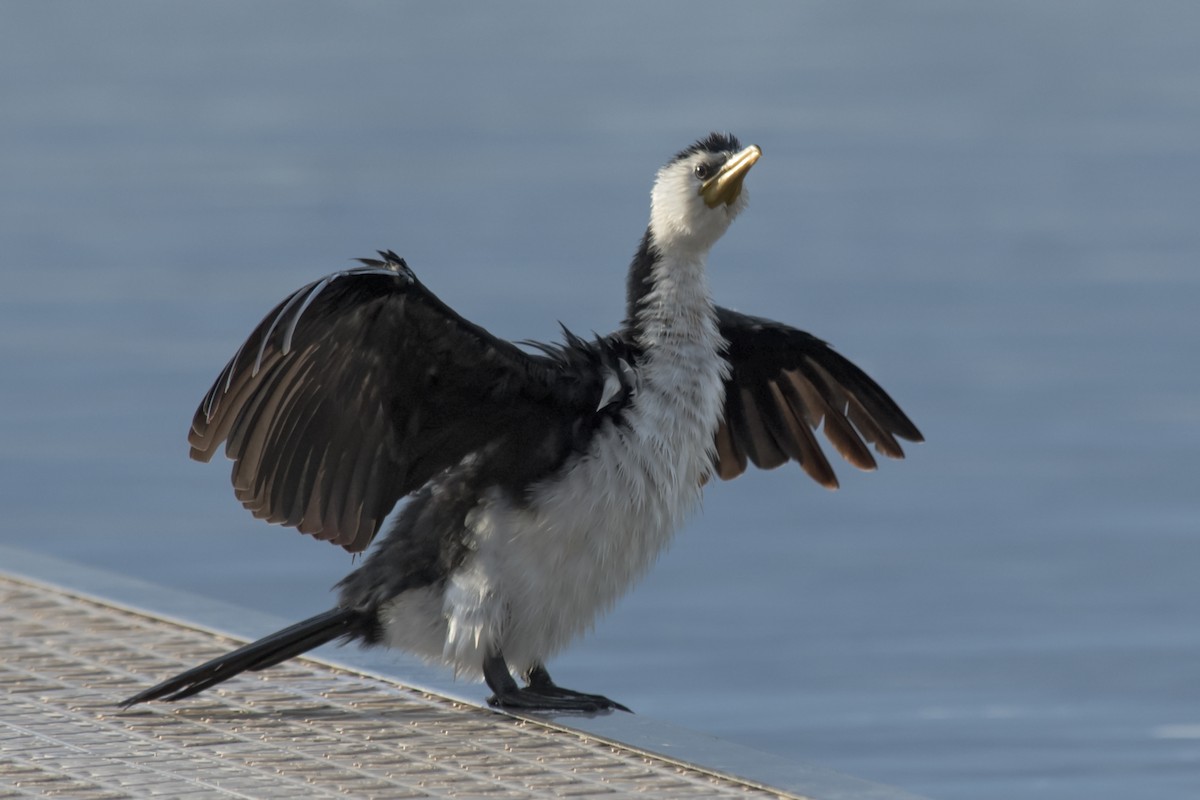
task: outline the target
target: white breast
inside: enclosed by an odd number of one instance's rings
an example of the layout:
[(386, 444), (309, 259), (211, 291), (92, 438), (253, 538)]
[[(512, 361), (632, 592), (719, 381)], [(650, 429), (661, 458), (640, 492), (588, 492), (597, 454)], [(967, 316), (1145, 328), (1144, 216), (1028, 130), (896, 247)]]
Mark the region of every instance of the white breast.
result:
[(498, 492), (486, 498), (468, 519), (473, 551), (447, 582), (440, 599), (432, 591), (401, 598), (389, 615), (389, 643), (453, 665), (457, 673), (478, 674), (484, 658), (499, 647), (511, 667), (519, 673), (545, 660), (582, 633), (643, 575), (701, 499), (701, 484), (710, 472), (727, 368), (700, 261), (670, 266), (672, 279), (656, 281), (659, 296), (647, 305), (641, 344), (646, 355), (638, 365), (634, 397), (621, 423), (606, 423), (585, 454), (560, 473), (533, 487), (528, 505), (517, 509)]

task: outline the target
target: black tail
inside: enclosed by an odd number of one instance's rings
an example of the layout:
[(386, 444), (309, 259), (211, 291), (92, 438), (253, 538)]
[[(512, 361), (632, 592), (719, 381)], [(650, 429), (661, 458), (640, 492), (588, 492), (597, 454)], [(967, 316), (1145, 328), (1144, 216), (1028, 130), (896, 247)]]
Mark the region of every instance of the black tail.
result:
[(247, 670), (254, 671), (265, 669), (308, 651), (339, 637), (365, 633), (369, 628), (370, 613), (352, 609), (333, 609), (276, 632), (250, 644), (191, 669), (123, 701), (119, 705), (124, 708), (143, 702), (154, 700), (174, 701), (191, 696)]

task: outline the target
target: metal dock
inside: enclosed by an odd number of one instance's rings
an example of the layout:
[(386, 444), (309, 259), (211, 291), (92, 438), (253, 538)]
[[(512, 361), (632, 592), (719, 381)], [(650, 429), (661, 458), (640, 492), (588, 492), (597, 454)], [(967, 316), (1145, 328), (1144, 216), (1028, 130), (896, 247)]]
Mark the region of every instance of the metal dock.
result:
[(61, 797), (76, 800), (231, 797), (242, 798), (611, 797), (637, 793), (652, 797), (803, 797), (815, 800), (900, 800), (911, 795), (624, 714), (546, 718), (502, 713), (435, 691), (400, 683), (368, 667), (334, 666), (323, 659), (298, 659), (246, 678), (262, 685), (216, 689), (176, 705), (150, 704), (123, 711), (115, 703), (147, 685), (240, 644), (205, 627), (240, 620), (225, 630), (279, 623), (210, 601), (21, 551), (0, 546), (0, 798)]

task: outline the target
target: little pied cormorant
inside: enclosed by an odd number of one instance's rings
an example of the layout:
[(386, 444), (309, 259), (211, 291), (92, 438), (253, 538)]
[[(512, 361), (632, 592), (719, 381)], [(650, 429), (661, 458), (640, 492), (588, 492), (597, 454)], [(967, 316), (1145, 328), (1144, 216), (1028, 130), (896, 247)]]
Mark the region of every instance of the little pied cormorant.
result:
[(169, 679), (121, 704), (185, 698), (247, 670), (262, 670), (335, 639), (400, 648), (487, 681), (494, 706), (531, 710), (625, 709), (606, 697), (567, 690), (551, 681), (545, 661), (582, 633), (644, 574), (700, 500), (702, 487), (713, 474), (729, 480), (753, 465), (769, 469), (793, 459), (817, 482), (833, 489), (837, 481), (813, 434), (822, 423), (826, 437), (852, 465), (869, 471), (876, 464), (867, 444), (886, 457), (904, 457), (896, 438), (919, 442), (923, 436), (891, 398), (860, 369), (809, 333), (712, 304), (706, 277), (706, 254), (748, 202), (742, 180), (761, 155), (759, 146), (742, 148), (734, 136), (714, 133), (680, 152), (658, 172), (651, 196), (650, 221), (628, 273), (626, 319), (615, 333), (589, 341), (566, 332), (562, 345), (539, 345), (531, 353), (462, 318), (429, 291), (391, 251), (303, 287), (268, 314), (221, 372), (194, 416), (189, 440), (192, 458), (208, 462), (224, 442), (236, 496), (254, 515), (358, 552), (366, 549), (399, 499), (409, 498), (378, 548), (342, 582), (337, 607)]

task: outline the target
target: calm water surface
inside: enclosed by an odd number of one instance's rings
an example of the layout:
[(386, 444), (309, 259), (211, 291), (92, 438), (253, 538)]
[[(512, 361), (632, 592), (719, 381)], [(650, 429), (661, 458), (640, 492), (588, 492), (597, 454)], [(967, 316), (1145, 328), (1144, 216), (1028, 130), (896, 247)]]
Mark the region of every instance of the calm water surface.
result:
[(790, 468), (711, 488), (705, 508), (647, 580), (551, 669), (567, 684), (614, 695), (643, 714), (944, 799), (1200, 797), (1200, 491), (1195, 487), (1200, 434), (1200, 47), (1200, 5), (1098, 2), (663, 4), (440, 6), (207, 3), (7, 4), (0, 13), (0, 450), (1, 540), (294, 618), (324, 609), (350, 558), (326, 545), (253, 521), (231, 498), (225, 466), (189, 463), (183, 438), (193, 408), (213, 376), (265, 311), (294, 287), (380, 247), (396, 248), (460, 312), (509, 338), (554, 337), (558, 319), (581, 332), (609, 330), (622, 315), (623, 271), (644, 226), (652, 172), (676, 150), (712, 129), (731, 129), (766, 152), (747, 183), (754, 202), (713, 253), (712, 280), (721, 303), (793, 322), (830, 340), (882, 381), (924, 430), (930, 442), (869, 476), (842, 469), (843, 490), (828, 494)]

